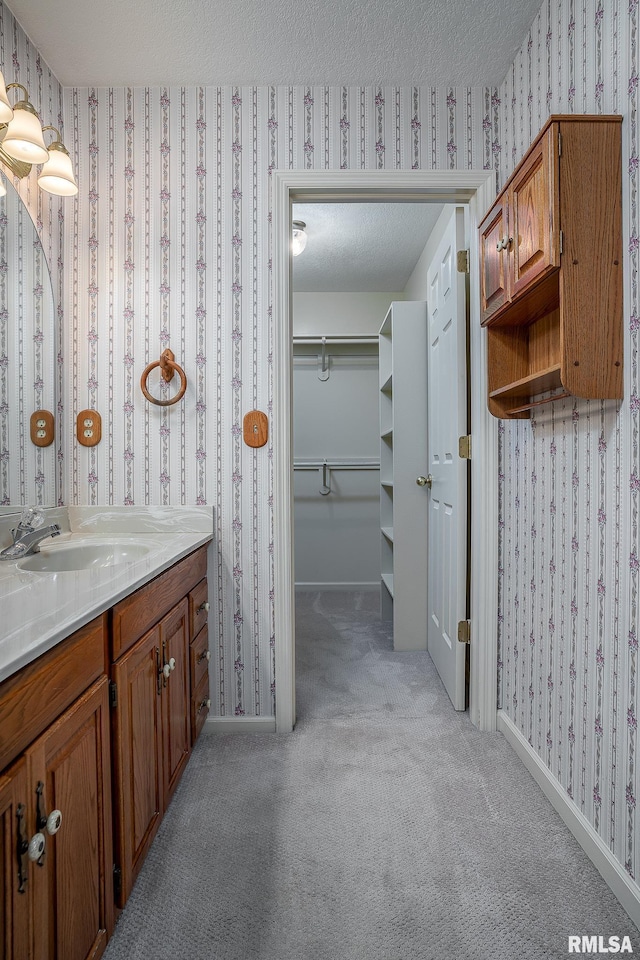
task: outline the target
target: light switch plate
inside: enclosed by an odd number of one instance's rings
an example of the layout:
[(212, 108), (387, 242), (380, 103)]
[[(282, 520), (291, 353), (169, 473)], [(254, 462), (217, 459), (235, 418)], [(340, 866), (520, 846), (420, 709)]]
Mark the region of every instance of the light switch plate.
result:
[(45, 447), (50, 445), (54, 439), (54, 418), (52, 412), (45, 410), (38, 410), (31, 415), (30, 422), (30, 437), (33, 444), (40, 447)]
[(245, 415), (243, 422), (243, 435), (245, 443), (249, 446), (256, 448), (264, 446), (267, 442), (268, 438), (268, 418), (264, 412), (257, 410), (252, 410)]
[(76, 425), (76, 433), (78, 442), (83, 446), (90, 447), (97, 445), (101, 439), (101, 416), (97, 411), (88, 409), (80, 411), (77, 416)]

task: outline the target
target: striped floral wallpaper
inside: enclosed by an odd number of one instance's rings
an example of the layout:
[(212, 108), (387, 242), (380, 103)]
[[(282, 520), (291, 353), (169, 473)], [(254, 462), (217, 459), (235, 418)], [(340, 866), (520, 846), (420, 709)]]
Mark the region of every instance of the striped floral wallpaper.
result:
[(623, 218), (625, 234), (625, 396), (623, 402), (563, 401), (532, 420), (504, 424), (500, 436), (500, 472), (499, 671), (501, 706), (632, 878), (640, 877), (640, 849), (636, 819), (639, 784), (637, 756), (640, 517), (640, 374), (638, 352), (640, 330), (638, 162), (639, 151), (638, 30), (640, 14), (637, 0), (546, 0), (499, 91), (501, 128), (500, 172), (503, 183), (549, 113), (619, 113), (623, 115)]
[[(95, 407), (103, 417), (103, 443), (86, 451), (70, 440), (65, 452), (71, 502), (83, 504), (206, 503), (215, 507), (217, 549), (218, 643), (212, 697), (217, 715), (272, 716), (274, 706), (273, 552), (270, 445), (254, 452), (242, 440), (242, 416), (254, 407), (270, 412), (273, 392), (272, 353), (270, 172), (274, 169), (491, 168), (495, 165), (498, 116), (496, 91), (483, 89), (267, 87), (65, 90), (65, 114), (76, 145), (80, 198), (68, 220), (66, 257), (75, 267), (67, 279), (67, 410)], [(152, 407), (138, 388), (140, 373), (169, 345), (190, 379), (185, 399), (173, 408)]]
[[(14, 180), (10, 172), (4, 171), (9, 188), (0, 213), (0, 471), (0, 509), (12, 509), (24, 503), (54, 506), (57, 496), (64, 499), (64, 476), (62, 410), (55, 407), (55, 397), (62, 397), (62, 366), (58, 352), (62, 341), (63, 305), (62, 239), (64, 235), (64, 204), (59, 198), (51, 198), (36, 186), (37, 167), (23, 180)], [(62, 131), (62, 90), (56, 79), (4, 4), (0, 1), (0, 64), (6, 83), (20, 82), (27, 88), (44, 124), (53, 124)], [(22, 425), (35, 410), (45, 408), (56, 415), (56, 438), (53, 446), (37, 449), (25, 437)], [(53, 290), (50, 289), (43, 251), (50, 266)], [(11, 183), (26, 206), (16, 205)], [(25, 207), (35, 226), (40, 243), (36, 241)], [(18, 252), (21, 258), (21, 270), (14, 267)], [(52, 316), (53, 296), (59, 308)], [(18, 94), (9, 91), (9, 97), (14, 103)]]
[[(639, 0), (546, 0), (500, 89), (291, 87), (65, 90), (66, 139), (77, 155), (80, 196), (57, 222), (28, 183), (26, 200), (41, 221), (59, 286), (62, 262), (58, 241), (64, 227), (66, 261), (64, 306), (65, 414), (71, 425), (74, 409), (94, 405), (103, 414), (104, 441), (89, 452), (74, 445), (68, 428), (60, 455), (69, 503), (208, 503), (216, 509), (218, 612), (218, 651), (213, 672), (214, 715), (270, 715), (273, 710), (273, 576), (270, 447), (253, 453), (241, 444), (241, 416), (254, 406), (270, 410), (273, 387), (270, 359), (275, 319), (271, 313), (269, 173), (274, 168), (496, 168), (497, 187), (505, 181), (549, 113), (612, 112), (624, 114), (625, 332), (625, 398), (622, 404), (562, 401), (531, 421), (503, 424), (500, 431), (499, 703), (633, 879), (640, 869), (636, 820), (640, 545), (640, 371), (638, 353), (640, 330), (638, 160)], [(169, 344), (190, 378), (185, 402), (167, 410), (145, 404), (137, 384), (141, 370)], [(1, 5), (4, 69), (12, 56), (36, 69), (37, 57)], [(60, 91), (49, 76), (48, 115)]]

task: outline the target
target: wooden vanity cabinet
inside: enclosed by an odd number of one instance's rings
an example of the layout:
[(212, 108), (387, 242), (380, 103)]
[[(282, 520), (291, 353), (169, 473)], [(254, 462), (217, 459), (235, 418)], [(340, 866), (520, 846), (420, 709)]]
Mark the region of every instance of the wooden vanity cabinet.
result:
[(112, 615), (112, 720), (114, 763), (114, 806), (116, 862), (116, 905), (123, 907), (190, 756), (192, 743), (191, 624), (190, 591), (206, 581), (206, 545), (180, 562), (115, 606)]
[[(0, 960), (86, 960), (101, 957), (113, 927), (111, 777), (108, 680), (106, 674), (106, 621), (102, 616), (0, 684), (0, 728), (3, 734), (0, 752), (4, 769), (0, 774)], [(39, 861), (30, 860), (25, 846), (40, 832), (44, 840), (44, 852)], [(57, 818), (46, 820), (57, 809), (62, 814), (58, 830)]]
[(207, 579), (203, 579), (189, 594), (190, 623), (190, 641), (191, 721), (191, 741), (193, 746), (201, 731), (210, 709), (209, 686), (209, 667), (210, 656), (207, 621), (209, 608)]
[(481, 320), (487, 331), (489, 410), (500, 418), (527, 418), (534, 407), (561, 397), (622, 398), (622, 227), (621, 216), (621, 118), (617, 116), (570, 116), (551, 116), (479, 227), (481, 279)]
[(20, 837), (28, 838), (24, 814), (26, 810), (25, 804), (29, 794), (27, 783), (27, 762), (24, 756), (11, 767), (0, 774), (0, 960), (27, 960), (30, 956), (30, 898), (25, 886), (21, 881), (17, 857), (17, 845)]

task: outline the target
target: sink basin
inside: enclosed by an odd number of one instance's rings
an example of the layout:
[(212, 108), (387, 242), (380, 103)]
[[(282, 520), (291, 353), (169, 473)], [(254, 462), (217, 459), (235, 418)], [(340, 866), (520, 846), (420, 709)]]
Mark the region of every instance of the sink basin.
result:
[(122, 542), (107, 542), (105, 543), (90, 543), (67, 545), (31, 555), (18, 563), (20, 569), (31, 571), (52, 573), (109, 567), (115, 565), (136, 561), (149, 553), (149, 547), (142, 544)]

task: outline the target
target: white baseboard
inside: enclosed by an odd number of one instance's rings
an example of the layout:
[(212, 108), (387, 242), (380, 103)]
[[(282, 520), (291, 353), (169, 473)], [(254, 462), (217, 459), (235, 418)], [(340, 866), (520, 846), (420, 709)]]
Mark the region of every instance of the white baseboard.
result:
[(205, 721), (204, 730), (207, 734), (236, 733), (251, 733), (258, 734), (275, 732), (276, 728), (275, 717), (249, 716), (245, 717), (233, 716), (231, 717), (210, 717)]
[(588, 821), (568, 797), (561, 786), (507, 715), (502, 711), (497, 712), (497, 728), (506, 738), (587, 855), (635, 924), (640, 927), (640, 889), (630, 878), (623, 867)]
[(373, 582), (355, 582), (351, 583), (339, 582), (296, 582), (295, 587), (296, 591), (311, 591), (315, 592), (322, 591), (343, 591), (347, 592), (362, 591), (379, 591), (380, 587), (380, 580)]

